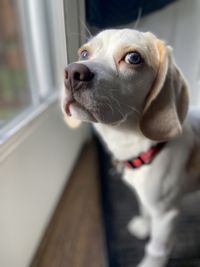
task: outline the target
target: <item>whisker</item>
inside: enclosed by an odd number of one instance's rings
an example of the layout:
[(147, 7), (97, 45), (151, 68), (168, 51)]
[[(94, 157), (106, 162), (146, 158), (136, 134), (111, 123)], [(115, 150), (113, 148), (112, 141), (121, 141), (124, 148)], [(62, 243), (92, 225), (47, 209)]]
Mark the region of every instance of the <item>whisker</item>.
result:
[(139, 115), (140, 117), (141, 113), (141, 112), (135, 108), (129, 105), (127, 105), (131, 110), (136, 112), (138, 116)]
[(109, 98), (110, 96), (121, 109), (121, 107), (120, 102), (112, 95), (114, 94), (109, 94)]
[(136, 21), (133, 28), (136, 29), (138, 28), (142, 15), (142, 8), (141, 6), (138, 10), (138, 13)]
[[(135, 108), (129, 105), (122, 102), (121, 102), (111, 94), (110, 89), (109, 91), (109, 95), (107, 96), (101, 96), (101, 97), (98, 101), (98, 105), (104, 107), (108, 106), (107, 107), (112, 111), (112, 114), (114, 114), (114, 109), (111, 102), (111, 98), (116, 104), (115, 108), (115, 112), (117, 111), (121, 115), (121, 119), (117, 122), (117, 124), (122, 122), (125, 121), (128, 116), (129, 116), (133, 111), (135, 115), (140, 116), (141, 114), (141, 112)], [(127, 107), (128, 107), (129, 110), (124, 113), (122, 111), (122, 106)], [(117, 91), (113, 89), (112, 89), (112, 91)], [(126, 109), (127, 111), (127, 108)]]
[(110, 106), (108, 107), (112, 110), (112, 114), (114, 114), (114, 111), (109, 99), (107, 96), (103, 96), (100, 98), (103, 98), (107, 100), (107, 102), (103, 103), (108, 106)]
[(68, 32), (68, 37), (74, 36), (78, 36), (84, 38), (85, 38), (85, 35), (83, 34), (78, 33), (74, 32), (70, 32), (69, 34)]
[(122, 115), (122, 118), (124, 116), (122, 110), (121, 111), (122, 108), (120, 103), (114, 96), (110, 94), (109, 96), (113, 99), (118, 106), (119, 109), (116, 110)]
[[(136, 114), (140, 116), (141, 114), (141, 112), (135, 108), (127, 104), (127, 105), (122, 102), (122, 103), (113, 96), (113, 94), (108, 95), (117, 103), (120, 109), (123, 107), (121, 105), (129, 107), (132, 111), (136, 112)], [(111, 89), (110, 91), (117, 91), (115, 89)]]
[(79, 20), (82, 25), (88, 34), (90, 38), (93, 38), (93, 36), (91, 32), (87, 26), (82, 20), (80, 17)]

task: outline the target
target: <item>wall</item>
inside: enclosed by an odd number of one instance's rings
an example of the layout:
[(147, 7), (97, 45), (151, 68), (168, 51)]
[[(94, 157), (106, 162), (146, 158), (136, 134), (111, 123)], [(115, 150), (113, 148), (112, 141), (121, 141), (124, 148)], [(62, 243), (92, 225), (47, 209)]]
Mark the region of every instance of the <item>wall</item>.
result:
[[(47, 111), (29, 125), (24, 136), (19, 133), (17, 139), (20, 143), (19, 147), (16, 142), (6, 148), (1, 156), (5, 154), (5, 157), (0, 159), (0, 256), (0, 267), (20, 267), (29, 266), (31, 260), (60, 196), (78, 156), (81, 148), (87, 136), (87, 129), (83, 126), (77, 130), (69, 129), (64, 122), (58, 104), (56, 103), (49, 107)], [(11, 152), (8, 151), (13, 145), (15, 146)]]
[[(200, 103), (200, 55), (199, 51), (200, 45), (200, 30), (199, 26), (200, 10), (200, 0), (194, 0), (190, 1), (186, 0), (179, 0), (163, 9), (145, 17), (140, 20), (138, 29), (145, 31), (151, 31), (156, 34), (160, 38), (165, 39), (167, 43), (173, 47), (174, 51), (174, 55), (177, 62), (180, 67), (188, 80), (191, 92), (191, 103), (196, 105)], [(134, 23), (128, 26), (134, 28)]]

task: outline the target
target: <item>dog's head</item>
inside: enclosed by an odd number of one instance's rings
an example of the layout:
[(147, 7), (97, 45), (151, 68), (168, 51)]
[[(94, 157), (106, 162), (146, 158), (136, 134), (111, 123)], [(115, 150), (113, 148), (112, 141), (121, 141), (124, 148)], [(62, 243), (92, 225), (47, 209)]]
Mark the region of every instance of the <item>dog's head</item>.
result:
[(182, 124), (186, 115), (188, 107), (188, 97), (187, 86), (181, 73), (176, 66), (171, 55), (171, 49), (149, 32), (145, 33), (127, 29), (122, 30), (107, 30), (100, 33), (79, 49), (79, 61), (68, 65), (65, 70), (65, 90), (62, 102), (63, 110), (66, 116), (73, 116), (81, 120), (85, 120), (99, 123), (115, 125), (125, 121), (129, 119), (131, 115), (135, 114), (135, 119), (138, 123), (143, 134), (147, 137), (153, 140), (167, 140), (179, 135), (182, 131)]

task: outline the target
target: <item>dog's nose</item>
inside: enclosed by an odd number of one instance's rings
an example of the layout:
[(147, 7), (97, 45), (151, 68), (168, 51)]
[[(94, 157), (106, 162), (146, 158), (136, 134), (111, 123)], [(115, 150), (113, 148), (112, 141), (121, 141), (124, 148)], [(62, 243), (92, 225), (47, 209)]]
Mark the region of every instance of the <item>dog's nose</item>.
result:
[[(88, 82), (92, 80), (94, 76), (94, 74), (86, 65), (79, 63), (72, 63), (68, 65), (65, 70), (65, 79), (69, 82), (72, 87), (76, 87), (80, 82)], [(75, 89), (77, 88), (72, 88)]]

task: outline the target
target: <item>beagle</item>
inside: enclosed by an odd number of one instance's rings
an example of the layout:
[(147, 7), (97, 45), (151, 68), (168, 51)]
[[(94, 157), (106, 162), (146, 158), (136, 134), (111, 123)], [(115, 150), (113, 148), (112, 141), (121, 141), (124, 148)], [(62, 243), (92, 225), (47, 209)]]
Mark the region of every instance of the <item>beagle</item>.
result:
[(192, 191), (200, 189), (200, 113), (198, 108), (188, 111), (189, 98), (187, 84), (181, 72), (175, 64), (172, 54), (172, 49), (150, 32), (141, 32), (129, 29), (109, 30), (102, 31), (79, 49), (79, 60), (68, 65), (65, 70), (65, 90), (62, 97), (62, 109), (65, 116), (72, 116), (80, 120), (92, 122), (94, 127), (117, 162), (123, 166), (123, 180), (136, 192), (140, 206), (140, 215), (132, 219), (128, 225), (129, 231), (137, 237), (142, 238), (150, 237), (145, 250), (145, 256), (137, 267), (166, 267), (169, 255), (173, 247), (177, 220), (180, 214), (180, 202), (184, 195)]

